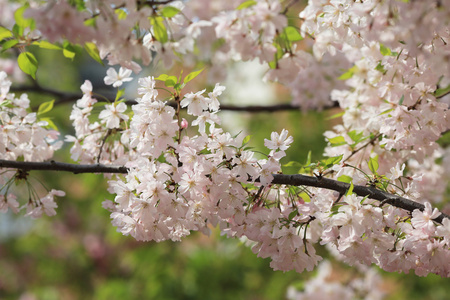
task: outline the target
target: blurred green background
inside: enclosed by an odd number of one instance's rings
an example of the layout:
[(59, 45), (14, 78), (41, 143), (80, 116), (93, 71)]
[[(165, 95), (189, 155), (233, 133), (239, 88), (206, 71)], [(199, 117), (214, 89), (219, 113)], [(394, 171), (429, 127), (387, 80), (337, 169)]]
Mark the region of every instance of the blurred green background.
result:
[[(238, 240), (226, 239), (215, 229), (210, 237), (199, 234), (193, 234), (180, 243), (166, 242), (157, 244), (153, 242), (141, 243), (117, 233), (110, 223), (109, 213), (101, 207), (102, 200), (115, 198), (106, 192), (106, 179), (101, 175), (88, 174), (80, 175), (50, 172), (32, 172), (35, 176), (46, 182), (48, 187), (66, 191), (67, 196), (58, 200), (57, 216), (34, 220), (9, 214), (0, 214), (0, 299), (42, 299), (46, 300), (61, 299), (240, 299), (254, 300), (284, 299), (288, 285), (300, 286), (315, 273), (275, 272), (269, 267), (269, 260), (257, 258), (248, 247)], [(238, 123), (247, 126), (244, 133), (252, 135), (251, 145), (257, 150), (268, 153), (263, 144), (264, 138), (270, 138), (270, 132), (287, 128), (294, 137), (295, 142), (289, 150), (285, 162), (292, 160), (305, 161), (307, 154), (311, 149), (313, 160), (321, 157), (325, 143), (322, 133), (333, 125), (326, 118), (336, 111), (302, 113), (303, 111), (250, 114), (246, 113), (226, 113), (224, 127)], [(102, 81), (106, 68), (91, 68), (96, 63), (80, 54), (74, 63), (70, 63), (58, 52), (36, 51), (39, 63), (38, 81), (43, 86), (61, 90), (78, 92), (84, 79), (97, 77)], [(385, 277), (385, 287), (389, 299), (450, 299), (450, 281), (433, 275), (423, 278), (412, 275), (382, 273)], [(71, 109), (71, 104), (56, 106), (53, 112), (54, 120), (64, 135), (72, 133), (68, 117)], [(59, 161), (70, 161), (69, 148), (67, 144), (55, 159)], [(34, 104), (52, 99), (41, 95), (29, 93)], [(340, 274), (351, 272), (349, 268), (335, 262)], [(233, 103), (233, 91), (228, 91), (226, 98)], [(287, 98), (276, 101), (288, 102)]]

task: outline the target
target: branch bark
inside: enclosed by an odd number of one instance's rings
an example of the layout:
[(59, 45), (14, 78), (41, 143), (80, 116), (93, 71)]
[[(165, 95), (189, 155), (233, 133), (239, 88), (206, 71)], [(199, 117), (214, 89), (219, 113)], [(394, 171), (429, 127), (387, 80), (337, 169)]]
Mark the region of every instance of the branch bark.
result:
[[(53, 96), (56, 98), (55, 105), (74, 102), (75, 101), (82, 98), (83, 94), (81, 93), (76, 93), (64, 92), (48, 88), (43, 87), (39, 85), (33, 86), (21, 86), (11, 87), (10, 90), (12, 92), (32, 92), (45, 94)], [(301, 110), (301, 107), (297, 105), (293, 105), (289, 103), (284, 104), (279, 104), (263, 106), (257, 105), (240, 106), (223, 104), (220, 105), (220, 110), (225, 111), (245, 112), (254, 113), (268, 112), (287, 111), (297, 111)], [(328, 109), (340, 107), (339, 106), (338, 102), (333, 102), (331, 105), (323, 107), (322, 109)], [(115, 101), (115, 95), (105, 95), (105, 99), (109, 99), (110, 103)], [(132, 100), (127, 100), (126, 103), (128, 105), (133, 105), (137, 103), (136, 101)], [(169, 102), (169, 105), (176, 108), (176, 102)]]
[[(46, 162), (24, 162), (4, 160), (0, 160), (0, 168), (11, 168), (26, 171), (36, 170), (49, 171), (58, 171), (71, 172), (75, 174), (86, 173), (107, 173), (126, 174), (129, 170), (123, 166), (107, 166), (102, 164), (82, 165), (52, 161)], [(321, 178), (298, 174), (293, 175), (277, 174), (273, 174), (274, 178), (271, 184), (279, 184), (299, 186), (307, 186), (327, 189), (336, 191), (344, 195), (350, 187), (350, 184), (327, 178)], [(353, 191), (356, 195), (372, 199), (412, 212), (416, 209), (423, 211), (425, 207), (424, 205), (406, 198), (385, 192), (374, 187), (358, 185), (354, 185)], [(442, 214), (433, 220), (442, 224), (444, 218), (450, 218), (448, 214), (440, 213)]]

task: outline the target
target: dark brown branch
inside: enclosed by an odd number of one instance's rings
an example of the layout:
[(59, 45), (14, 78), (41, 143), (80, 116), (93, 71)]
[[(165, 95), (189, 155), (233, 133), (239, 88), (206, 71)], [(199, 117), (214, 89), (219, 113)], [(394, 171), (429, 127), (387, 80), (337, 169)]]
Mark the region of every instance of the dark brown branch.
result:
[(84, 165), (75, 164), (59, 162), (52, 161), (46, 162), (24, 162), (4, 160), (0, 160), (0, 168), (9, 168), (20, 169), (26, 171), (34, 170), (53, 171), (58, 171), (71, 172), (75, 174), (86, 173), (119, 173), (126, 174), (129, 170), (123, 166), (108, 166), (100, 164)]
[[(344, 195), (350, 187), (350, 184), (331, 179), (325, 178), (324, 177), (320, 178), (298, 174), (292, 175), (274, 174), (274, 179), (271, 184), (280, 184), (300, 186), (301, 185), (328, 189), (336, 191)], [(363, 197), (367, 197), (371, 199), (377, 200), (408, 211), (411, 212), (417, 209), (423, 211), (425, 207), (423, 204), (413, 201), (403, 197), (391, 194), (370, 186), (354, 185), (353, 192), (357, 195)], [(442, 223), (444, 217), (449, 219), (450, 217), (442, 212), (441, 215), (433, 220), (437, 222)]]
[[(53, 161), (47, 162), (20, 162), (16, 161), (0, 160), (0, 168), (12, 168), (27, 171), (36, 170), (59, 171), (71, 172), (75, 174), (84, 173), (109, 173), (126, 174), (129, 170), (123, 166), (108, 166), (100, 164), (86, 165), (82, 165), (58, 162)], [(298, 174), (294, 175), (274, 174), (274, 178), (271, 184), (279, 184), (299, 186), (308, 186), (337, 191), (341, 194), (345, 194), (350, 187), (350, 184), (327, 178), (320, 178)], [(353, 191), (356, 195), (380, 201), (411, 212), (417, 209), (423, 211), (425, 207), (424, 205), (400, 196), (391, 194), (372, 187), (358, 185), (354, 185)], [(433, 220), (442, 224), (443, 218), (450, 218), (450, 216), (443, 213)]]
[[(11, 87), (10, 90), (12, 92), (33, 92), (47, 94), (56, 97), (55, 105), (73, 102), (83, 97), (83, 93), (70, 93), (59, 91), (53, 89), (42, 87), (37, 85), (35, 86), (23, 86)], [(302, 110), (300, 106), (289, 104), (279, 104), (263, 106), (258, 105), (238, 106), (233, 105), (221, 104), (220, 110), (225, 111), (245, 112), (254, 113), (268, 112), (287, 111), (295, 111)], [(323, 107), (323, 109), (328, 109), (340, 107), (339, 106), (338, 102), (333, 102), (331, 105)], [(114, 102), (116, 96), (112, 95), (106, 95), (105, 99), (109, 99), (110, 102)], [(127, 100), (126, 103), (128, 105), (133, 105), (137, 103), (136, 101), (132, 100)], [(176, 102), (169, 102), (169, 105), (176, 108)]]

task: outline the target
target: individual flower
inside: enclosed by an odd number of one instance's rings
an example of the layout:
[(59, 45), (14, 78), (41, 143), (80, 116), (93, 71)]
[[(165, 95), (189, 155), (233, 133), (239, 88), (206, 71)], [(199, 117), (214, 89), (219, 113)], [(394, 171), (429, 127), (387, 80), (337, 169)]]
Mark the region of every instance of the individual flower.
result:
[(105, 109), (104, 110), (100, 112), (99, 117), (101, 119), (106, 123), (106, 127), (111, 129), (114, 128), (118, 128), (120, 124), (120, 120), (128, 120), (128, 116), (122, 113), (126, 111), (127, 107), (125, 103), (121, 102), (117, 105), (113, 104), (109, 105), (105, 105)]
[(276, 133), (278, 132), (272, 132), (271, 135), (271, 140), (265, 139), (264, 141), (264, 145), (268, 148), (272, 150), (276, 150), (279, 149), (283, 151), (289, 148), (289, 145), (293, 142), (293, 138), (292, 136), (288, 136), (288, 131), (284, 128), (281, 133), (281, 134)]
[(402, 164), (401, 168), (400, 166), (401, 165), (397, 162), (396, 166), (391, 168), (390, 171), (391, 172), (387, 174), (389, 179), (392, 180), (394, 180), (402, 176), (403, 176), (403, 172), (405, 168), (405, 164)]
[(132, 70), (121, 67), (119, 70), (119, 73), (113, 68), (112, 67), (107, 70), (107, 76), (105, 76), (104, 81), (106, 85), (111, 85), (114, 87), (120, 87), (124, 82), (128, 82), (132, 80), (130, 76), (132, 72)]
[(434, 233), (436, 227), (433, 221), (433, 219), (437, 218), (440, 214), (440, 213), (437, 208), (434, 208), (434, 210), (429, 202), (425, 202), (425, 207), (423, 211), (421, 211), (417, 209), (412, 212), (412, 216), (411, 223), (416, 229), (423, 229), (427, 231), (429, 233)]
[(208, 105), (207, 100), (202, 94), (206, 91), (204, 90), (203, 90), (196, 93), (192, 93), (186, 94), (184, 98), (180, 103), (183, 108), (187, 106), (188, 110), (187, 108), (188, 114), (199, 116), (202, 114), (202, 111), (208, 109)]

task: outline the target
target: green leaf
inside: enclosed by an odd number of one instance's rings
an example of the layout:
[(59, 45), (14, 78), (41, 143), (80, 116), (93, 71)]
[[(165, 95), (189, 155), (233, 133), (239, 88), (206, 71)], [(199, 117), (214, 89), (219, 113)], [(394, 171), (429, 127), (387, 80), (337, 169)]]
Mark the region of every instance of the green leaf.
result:
[(38, 66), (38, 63), (35, 57), (32, 53), (28, 52), (23, 52), (19, 55), (18, 60), (18, 64), (21, 70), (25, 73), (29, 75), (34, 79), (36, 79), (36, 74)]
[(352, 181), (351, 183), (350, 181), (350, 186), (346, 193), (347, 196), (354, 194), (353, 193), (354, 186)]
[(294, 42), (303, 40), (303, 38), (299, 32), (295, 27), (292, 26), (288, 26), (284, 28), (284, 32), (289, 41)]
[(333, 138), (328, 139), (328, 140), (332, 147), (340, 146), (348, 143), (346, 142), (344, 137), (342, 136), (338, 136)]
[(299, 198), (300, 197), (306, 202), (310, 202), (310, 200), (311, 200), (309, 196), (306, 192), (303, 192), (299, 194)]
[(384, 56), (391, 56), (392, 54), (391, 50), (387, 47), (386, 47), (382, 44), (380, 44), (380, 53)]
[(355, 130), (348, 132), (348, 136), (356, 143), (357, 143), (363, 139), (363, 132), (358, 132)]
[(328, 168), (328, 166), (332, 166), (337, 164), (342, 160), (343, 156), (343, 153), (342, 155), (334, 157), (332, 157), (328, 158), (325, 162), (325, 164)]
[(298, 215), (298, 211), (296, 210), (293, 211), (289, 214), (288, 219), (291, 220)]
[(308, 153), (306, 163), (305, 161), (305, 166), (307, 166), (311, 164), (311, 149)]
[(325, 119), (328, 120), (329, 120), (337, 118), (343, 116), (345, 113), (345, 111), (344, 111), (337, 113)]
[(285, 164), (283, 164), (283, 167), (302, 167), (302, 164), (296, 161), (290, 161)]
[(237, 10), (239, 10), (247, 8), (252, 6), (258, 3), (256, 2), (258, 1), (251, 0), (250, 1), (246, 1), (240, 4), (236, 9)]
[(375, 70), (376, 70), (382, 73), (384, 73), (387, 71), (383, 68), (385, 67), (381, 64), (381, 60), (375, 68)]
[(8, 40), (3, 43), (2, 46), (2, 52), (3, 52), (13, 47), (17, 44), (18, 44), (18, 40), (14, 39), (10, 40)]
[(23, 15), (26, 9), (28, 9), (29, 5), (28, 3), (23, 6), (17, 9), (14, 13), (14, 18), (17, 26), (20, 27), (21, 35), (23, 34), (23, 29), (30, 27), (31, 30), (33, 30), (35, 26), (34, 21), (33, 19), (29, 18), (24, 18)]
[(242, 146), (246, 145), (250, 140), (252, 136), (251, 135), (247, 135), (243, 140), (242, 142)]
[(68, 41), (64, 41), (63, 46), (63, 54), (65, 57), (70, 59), (73, 60), (73, 57), (74, 59), (76, 52), (75, 54), (75, 49)]
[(0, 40), (2, 40), (6, 38), (12, 37), (13, 35), (13, 33), (9, 30), (4, 27), (0, 26)]
[(402, 105), (404, 101), (404, 96), (403, 94), (399, 101), (399, 105)]
[(377, 174), (377, 171), (379, 167), (378, 160), (378, 156), (374, 156), (376, 157), (371, 157), (368, 163), (368, 166), (370, 170), (373, 174)]
[(439, 98), (446, 94), (450, 92), (450, 85), (448, 85), (448, 86), (444, 88), (440, 88), (438, 89), (434, 92), (434, 96), (437, 98)]
[(176, 85), (177, 81), (177, 77), (175, 76), (168, 76), (168, 77), (165, 81), (165, 86), (168, 87), (174, 87)]
[(50, 101), (45, 102), (41, 104), (40, 103), (37, 113), (37, 115), (41, 115), (46, 113), (52, 110), (52, 109), (54, 105), (54, 101), (56, 100), (52, 100)]
[(394, 110), (394, 108), (390, 108), (392, 109), (388, 109), (384, 111), (379, 114), (380, 115), (386, 114)]
[(94, 60), (98, 62), (103, 66), (104, 66), (104, 64), (101, 58), (100, 59), (99, 51), (95, 43), (90, 42), (86, 42), (84, 47), (85, 49), (88, 53)]
[(96, 23), (96, 17), (91, 17), (93, 18), (90, 18), (86, 20), (83, 22), (85, 26), (90, 27), (95, 27)]
[(154, 17), (153, 16), (150, 20), (153, 27), (153, 34), (156, 40), (162, 43), (166, 43), (168, 41), (168, 37), (167, 30), (163, 22), (164, 19), (162, 17), (158, 16)]
[(124, 95), (125, 91), (125, 89), (119, 89), (117, 92), (115, 99), (115, 101), (117, 101)]
[(161, 14), (163, 17), (170, 18), (171, 18), (178, 14), (181, 11), (175, 7), (171, 6), (166, 6), (161, 10)]
[(183, 83), (185, 84), (197, 77), (204, 69), (204, 68), (196, 71), (194, 71), (192, 72), (187, 75), (184, 79)]
[(115, 12), (118, 17), (119, 20), (125, 20), (127, 17), (127, 12), (123, 9), (116, 9)]
[(355, 65), (349, 69), (344, 73), (340, 76), (339, 75), (338, 80), (346, 80), (352, 78), (354, 74), (358, 71), (358, 67)]
[(164, 74), (159, 75), (157, 78), (154, 79), (157, 80), (162, 81), (166, 81), (169, 76), (170, 75)]
[(63, 49), (59, 46), (53, 44), (47, 41), (43, 40), (38, 42), (38, 41), (33, 43), (33, 45), (36, 45), (40, 47), (40, 48), (52, 50), (61, 50)]
[(40, 121), (45, 121), (49, 124), (45, 127), (48, 127), (55, 130), (58, 130), (57, 126), (54, 123), (50, 118), (46, 117), (44, 118), (40, 118)]
[(21, 27), (16, 24), (14, 24), (12, 29), (13, 35), (17, 37), (21, 37), (23, 34), (24, 30), (25, 29)]
[(352, 177), (346, 175), (343, 175), (339, 176), (337, 180), (341, 182), (350, 183), (352, 182)]
[(277, 52), (274, 55), (274, 60), (270, 62), (269, 63), (269, 67), (272, 69), (276, 69), (279, 59), (281, 59), (284, 54), (284, 52), (280, 45), (279, 44), (275, 44), (273, 45), (277, 48)]

